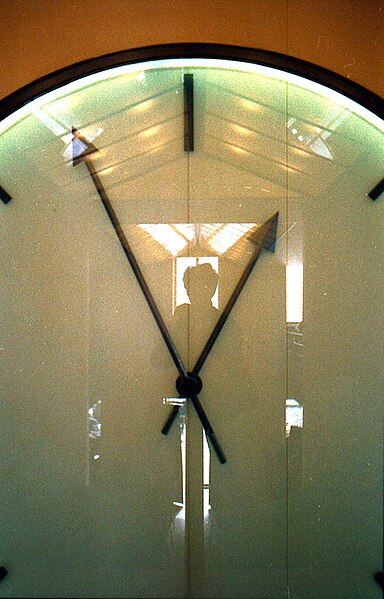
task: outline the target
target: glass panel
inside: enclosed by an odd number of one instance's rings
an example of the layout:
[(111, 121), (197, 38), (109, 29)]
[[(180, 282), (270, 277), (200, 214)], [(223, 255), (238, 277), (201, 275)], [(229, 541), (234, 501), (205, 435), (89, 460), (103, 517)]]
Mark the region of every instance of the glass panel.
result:
[(300, 265), (295, 284), (304, 298), (303, 314), (294, 316), (289, 324), (288, 363), (288, 396), (297, 403), (290, 408), (292, 425), (287, 434), (288, 468), (288, 583), (291, 597), (332, 597), (380, 598), (382, 592), (372, 576), (382, 567), (382, 432), (382, 346), (383, 242), (382, 233), (383, 203), (373, 203), (366, 195), (382, 175), (383, 135), (376, 128), (342, 106), (310, 92), (290, 85), (288, 90), (289, 110), (288, 121), (289, 165), (298, 170), (288, 173), (289, 206), (288, 265)]
[[(1, 485), (2, 523), (1, 561), (11, 573), (0, 590), (13, 596), (179, 597), (185, 594), (184, 529), (177, 516), (182, 484), (180, 435), (161, 436), (166, 411), (162, 398), (174, 395), (175, 368), (84, 162), (72, 167), (72, 159), (83, 143), (71, 135), (72, 124), (99, 150), (90, 156), (162, 314), (167, 323), (172, 315), (173, 256), (144, 228), (147, 223), (187, 221), (187, 159), (183, 152), (183, 104), (181, 72), (152, 71), (145, 79), (103, 82), (52, 102), (5, 132), (0, 141), (2, 184), (12, 190), (12, 201), (1, 210), (1, 286), (3, 291), (1, 328), (2, 460), (8, 483)], [(136, 116), (147, 110), (146, 102), (154, 103), (140, 126)], [(172, 102), (164, 102), (163, 90), (172, 90)]]
[[(240, 72), (195, 69), (196, 97), (205, 99), (196, 103), (197, 148), (191, 157), (190, 181), (191, 185), (190, 218), (207, 229), (210, 222), (210, 234), (203, 238), (205, 251), (217, 257), (219, 277), (218, 309), (221, 314), (257, 247), (252, 240), (258, 227), (279, 211), (278, 240), (275, 252), (263, 251), (201, 370), (203, 385), (201, 399), (209, 412), (228, 459), (227, 464), (221, 466), (212, 450), (210, 457), (209, 486), (209, 503), (204, 514), (204, 557), (200, 559), (201, 576), (195, 578), (191, 596), (204, 597), (282, 597), (285, 593), (286, 486), (284, 418), (285, 410), (285, 248), (284, 243), (285, 217), (285, 83)], [(213, 325), (199, 317), (190, 319), (190, 352), (193, 364), (201, 350), (196, 342), (196, 331), (208, 338)], [(262, 95), (267, 87), (268, 95)]]

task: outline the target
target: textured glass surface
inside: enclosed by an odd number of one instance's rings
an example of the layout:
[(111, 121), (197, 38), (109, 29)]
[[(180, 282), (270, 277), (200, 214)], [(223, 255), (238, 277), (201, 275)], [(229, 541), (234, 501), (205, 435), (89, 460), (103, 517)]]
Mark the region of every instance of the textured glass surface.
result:
[[(382, 179), (383, 135), (379, 121), (340, 96), (302, 79), (252, 65), (196, 60), (142, 64), (67, 86), (28, 106), (0, 136), (0, 184), (12, 198), (6, 205), (0, 202), (1, 302), (0, 354), (1, 430), (4, 481), (0, 488), (2, 515), (0, 561), (10, 572), (0, 586), (0, 597), (183, 597), (280, 599), (379, 599), (381, 591), (372, 575), (382, 568), (382, 461), (383, 196), (374, 202), (366, 195)], [(186, 371), (193, 371), (206, 343), (256, 251), (258, 258), (198, 373), (203, 383), (198, 397), (228, 460), (221, 465), (191, 401), (174, 387), (179, 374), (133, 272), (102, 200), (105, 193)], [(194, 152), (184, 152), (184, 100), (183, 75), (194, 74)], [(261, 227), (278, 212), (276, 245), (258, 252)], [(167, 436), (160, 432), (175, 405), (179, 412)]]

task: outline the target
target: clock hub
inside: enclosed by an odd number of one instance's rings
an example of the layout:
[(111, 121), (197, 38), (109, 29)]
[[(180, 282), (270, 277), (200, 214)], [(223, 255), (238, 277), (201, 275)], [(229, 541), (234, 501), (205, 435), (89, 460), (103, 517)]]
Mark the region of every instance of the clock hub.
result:
[(201, 390), (203, 385), (201, 380), (199, 376), (188, 372), (186, 376), (180, 375), (179, 376), (176, 381), (176, 388), (179, 393), (183, 396), (188, 397), (199, 394)]

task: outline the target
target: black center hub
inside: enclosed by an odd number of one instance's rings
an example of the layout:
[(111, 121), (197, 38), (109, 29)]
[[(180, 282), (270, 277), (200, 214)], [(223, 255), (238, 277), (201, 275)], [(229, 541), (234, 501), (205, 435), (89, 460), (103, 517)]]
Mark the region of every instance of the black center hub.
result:
[(176, 388), (179, 393), (182, 397), (191, 397), (191, 395), (197, 395), (201, 391), (202, 387), (202, 382), (199, 376), (188, 372), (187, 376), (179, 375), (176, 381)]

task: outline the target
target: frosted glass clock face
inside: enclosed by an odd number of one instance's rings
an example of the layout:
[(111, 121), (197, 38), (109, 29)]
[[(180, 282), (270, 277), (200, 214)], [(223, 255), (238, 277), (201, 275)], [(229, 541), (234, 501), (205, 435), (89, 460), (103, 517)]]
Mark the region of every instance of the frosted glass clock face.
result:
[(372, 576), (382, 568), (383, 222), (383, 121), (376, 115), (325, 86), (259, 64), (193, 58), (152, 61), (111, 68), (65, 84), (30, 101), (0, 122), (1, 326), (0, 330), (2, 470), (3, 474), (0, 564), (9, 572), (0, 584), (0, 596), (281, 598), (289, 595), (299, 598), (380, 597), (380, 588)]

